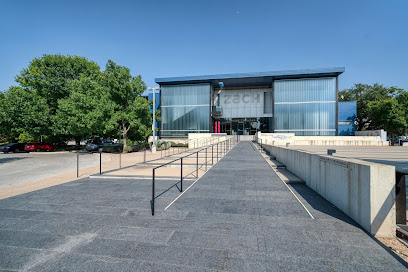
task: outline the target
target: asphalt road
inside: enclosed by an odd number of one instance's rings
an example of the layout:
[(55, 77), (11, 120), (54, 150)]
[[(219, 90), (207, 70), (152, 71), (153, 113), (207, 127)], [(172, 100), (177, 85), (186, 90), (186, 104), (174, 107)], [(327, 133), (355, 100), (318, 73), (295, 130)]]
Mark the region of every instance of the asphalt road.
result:
[[(22, 183), (69, 172), (76, 170), (76, 166), (77, 160), (76, 153), (68, 152), (34, 152), (30, 153), (10, 153), (8, 154), (0, 153), (0, 189), (8, 186)], [(99, 155), (97, 154), (81, 153), (80, 158), (80, 169), (91, 167), (97, 165), (99, 162)]]

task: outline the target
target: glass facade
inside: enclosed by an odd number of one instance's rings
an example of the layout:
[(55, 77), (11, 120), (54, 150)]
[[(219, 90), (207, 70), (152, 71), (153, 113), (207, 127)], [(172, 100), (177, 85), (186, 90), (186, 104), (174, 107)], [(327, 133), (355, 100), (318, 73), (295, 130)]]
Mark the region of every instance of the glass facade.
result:
[(181, 137), (188, 136), (188, 133), (206, 133), (210, 132), (209, 128), (210, 114), (210, 84), (195, 84), (193, 85), (183, 85), (161, 86), (161, 135), (165, 137)]
[(339, 102), (338, 105), (338, 122), (339, 120), (338, 129), (338, 135), (341, 136), (353, 136), (355, 135), (356, 127), (355, 123), (357, 115), (357, 102), (355, 101), (351, 101), (349, 102)]
[(274, 101), (275, 133), (293, 133), (300, 136), (332, 136), (336, 135), (336, 77), (331, 78), (304, 79), (294, 80), (278, 80), (274, 81)]
[[(252, 118), (219, 118), (215, 119), (214, 125), (217, 126), (219, 122), (220, 129), (220, 133), (226, 133), (229, 135), (255, 135), (258, 130), (265, 133), (269, 133), (272, 131), (272, 127), (273, 117), (254, 117)], [(216, 131), (216, 129), (213, 130)]]

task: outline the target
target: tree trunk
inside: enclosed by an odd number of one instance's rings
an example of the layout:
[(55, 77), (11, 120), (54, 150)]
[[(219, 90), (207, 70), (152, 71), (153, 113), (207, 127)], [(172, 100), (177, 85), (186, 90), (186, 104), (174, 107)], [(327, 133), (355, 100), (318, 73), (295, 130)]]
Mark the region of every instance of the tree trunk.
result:
[(123, 147), (122, 152), (126, 149), (127, 145), (127, 134), (130, 128), (130, 124), (127, 128), (126, 125), (123, 121), (122, 125), (123, 129), (122, 133), (123, 141)]
[(76, 149), (76, 150), (80, 150), (80, 145), (81, 137), (75, 137)]
[(127, 145), (127, 132), (124, 128), (122, 135), (123, 139), (123, 147), (122, 152), (126, 149)]

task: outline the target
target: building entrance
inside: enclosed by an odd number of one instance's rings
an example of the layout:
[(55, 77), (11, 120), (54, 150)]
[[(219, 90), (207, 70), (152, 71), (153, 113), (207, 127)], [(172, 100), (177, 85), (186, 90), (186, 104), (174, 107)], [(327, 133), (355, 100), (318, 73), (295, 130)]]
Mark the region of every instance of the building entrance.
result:
[(235, 118), (231, 120), (221, 119), (217, 119), (215, 123), (219, 122), (220, 126), (220, 132), (222, 133), (226, 133), (229, 135), (255, 135), (258, 130), (260, 130), (261, 123), (259, 122), (258, 118), (245, 118), (241, 119)]

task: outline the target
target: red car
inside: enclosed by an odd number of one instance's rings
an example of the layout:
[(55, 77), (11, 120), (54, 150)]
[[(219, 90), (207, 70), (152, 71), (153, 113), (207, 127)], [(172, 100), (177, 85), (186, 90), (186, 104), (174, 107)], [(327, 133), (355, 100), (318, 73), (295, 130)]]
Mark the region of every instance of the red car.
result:
[(45, 151), (56, 151), (56, 146), (51, 144), (45, 143), (31, 143), (25, 145), (24, 150), (27, 152), (36, 151), (34, 152)]

